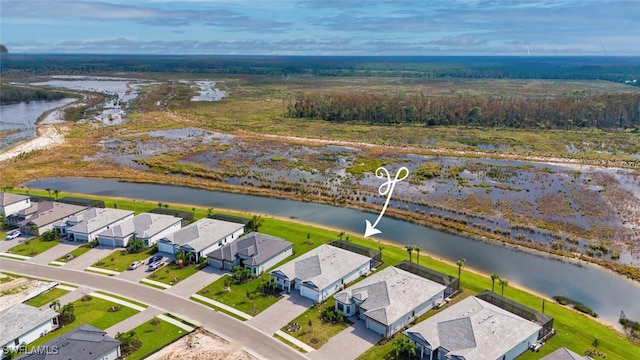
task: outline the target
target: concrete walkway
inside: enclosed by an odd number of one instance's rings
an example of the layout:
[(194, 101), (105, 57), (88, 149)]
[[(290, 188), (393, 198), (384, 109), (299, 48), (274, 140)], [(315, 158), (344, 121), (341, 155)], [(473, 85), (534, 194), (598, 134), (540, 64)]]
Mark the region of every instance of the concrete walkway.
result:
[(140, 325), (146, 322), (151, 320), (155, 317), (162, 314), (162, 311), (158, 309), (150, 307), (114, 325), (105, 330), (107, 334), (113, 337), (119, 332), (125, 332), (131, 330)]
[(75, 242), (66, 241), (62, 240), (61, 244), (57, 245), (50, 249), (33, 257), (30, 261), (40, 264), (48, 264), (52, 261), (56, 260), (62, 256), (76, 249), (82, 244)]
[(179, 327), (188, 332), (195, 330), (196, 329), (180, 321), (166, 315), (162, 314), (163, 315), (158, 315), (157, 317), (162, 320), (170, 323), (178, 327)]
[(269, 334), (273, 334), (280, 329), (288, 324), (292, 320), (307, 310), (313, 305), (313, 301), (307, 298), (302, 297), (298, 292), (292, 292), (294, 293), (284, 295), (284, 297), (248, 321), (249, 324)]
[(115, 276), (120, 274), (121, 273), (116, 271), (105, 269), (90, 266), (86, 268), (85, 267), (85, 271), (91, 271), (104, 274), (111, 275)]
[(207, 266), (194, 274), (172, 286), (167, 291), (187, 298), (201, 289), (220, 278), (225, 272), (219, 269), (216, 269), (211, 266)]
[(230, 313), (232, 313), (246, 320), (253, 318), (252, 316), (227, 305), (208, 298), (197, 294), (194, 294), (190, 296), (192, 297), (206, 303), (208, 303), (214, 306), (222, 309)]
[[(78, 270), (83, 270), (88, 267), (92, 265), (110, 254), (116, 250), (112, 247), (110, 247), (99, 245), (81, 256), (78, 257), (67, 263), (63, 268)], [(109, 262), (109, 259), (105, 260)]]
[(154, 287), (159, 287), (165, 289), (170, 289), (171, 287), (172, 286), (161, 282), (160, 282), (144, 278), (140, 280), (140, 283), (146, 284), (150, 284), (156, 286)]
[(374, 332), (366, 328), (365, 320), (357, 320), (355, 316), (348, 319), (355, 323), (334, 336), (324, 345), (319, 349), (309, 355), (310, 358), (319, 360), (330, 359), (354, 359), (370, 348), (382, 339), (381, 335)]
[[(292, 336), (280, 330), (279, 330), (274, 334), (283, 338), (289, 342), (299, 347), (308, 353), (315, 351), (316, 350), (312, 347)], [(340, 359), (340, 357), (336, 357), (338, 358), (333, 358), (336, 359)]]
[(28, 260), (32, 258), (28, 256), (26, 256), (2, 252), (0, 255), (1, 256), (9, 258), (12, 258), (20, 260)]
[(143, 311), (147, 308), (125, 300), (107, 295), (95, 292), (93, 292), (89, 294), (89, 295), (119, 304), (133, 309), (139, 311)]

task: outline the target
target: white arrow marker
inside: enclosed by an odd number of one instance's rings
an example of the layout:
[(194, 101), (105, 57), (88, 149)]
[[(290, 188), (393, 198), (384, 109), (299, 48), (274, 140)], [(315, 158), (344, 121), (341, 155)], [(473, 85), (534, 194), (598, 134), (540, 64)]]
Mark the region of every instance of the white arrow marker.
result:
[(380, 195), (387, 195), (386, 200), (381, 212), (373, 225), (367, 220), (365, 220), (366, 224), (366, 228), (364, 234), (364, 238), (381, 233), (383, 232), (375, 228), (378, 224), (387, 208), (396, 183), (407, 178), (409, 174), (409, 170), (405, 167), (401, 167), (396, 174), (394, 179), (392, 180), (389, 173), (385, 167), (379, 167), (376, 171), (376, 177), (383, 179), (386, 177), (387, 181), (380, 186), (378, 191)]

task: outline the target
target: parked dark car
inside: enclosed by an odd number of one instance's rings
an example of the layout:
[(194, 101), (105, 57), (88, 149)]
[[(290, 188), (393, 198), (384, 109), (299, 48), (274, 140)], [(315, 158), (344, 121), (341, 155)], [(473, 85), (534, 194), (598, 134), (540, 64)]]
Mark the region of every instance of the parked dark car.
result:
[(163, 259), (163, 256), (161, 255), (155, 255), (151, 257), (148, 262), (149, 265), (155, 262), (159, 261)]

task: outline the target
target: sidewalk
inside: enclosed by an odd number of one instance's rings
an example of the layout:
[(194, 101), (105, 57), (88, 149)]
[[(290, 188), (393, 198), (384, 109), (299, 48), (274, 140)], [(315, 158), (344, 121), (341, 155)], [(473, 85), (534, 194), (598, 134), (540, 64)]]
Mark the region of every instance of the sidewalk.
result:
[(153, 285), (164, 289), (168, 289), (172, 287), (173, 286), (164, 283), (148, 279), (144, 278), (140, 280), (140, 283), (145, 283)]
[(189, 332), (193, 331), (195, 329), (188, 325), (183, 323), (180, 321), (165, 315), (158, 315), (157, 317), (162, 320), (170, 323), (181, 328), (186, 331)]
[(216, 269), (210, 266), (206, 266), (206, 267), (198, 271), (194, 274), (181, 281), (174, 285), (166, 291), (188, 298), (191, 295), (215, 281), (222, 276), (223, 272), (222, 270)]
[(127, 301), (119, 298), (111, 297), (111, 296), (95, 292), (92, 292), (88, 295), (99, 298), (119, 304), (133, 309), (139, 311), (143, 311), (147, 309), (147, 308)]
[(104, 245), (99, 245), (80, 256), (68, 262), (65, 266), (65, 268), (79, 270), (83, 270), (88, 267), (107, 256), (116, 250), (112, 247), (102, 246)]
[(150, 307), (112, 326), (105, 330), (109, 336), (115, 337), (118, 332), (125, 332), (130, 330), (146, 322), (151, 320), (155, 317), (162, 314), (162, 311), (156, 308)]
[[(303, 342), (294, 337), (291, 336), (280, 330), (279, 330), (274, 334), (283, 338), (289, 342), (299, 347), (308, 353), (315, 351), (315, 349)], [(338, 356), (336, 357), (333, 358), (335, 359), (339, 359), (343, 357)]]
[(197, 294), (192, 294), (191, 297), (206, 303), (208, 303), (214, 306), (236, 315), (247, 320), (254, 318), (250, 315), (229, 306), (211, 299), (205, 297)]

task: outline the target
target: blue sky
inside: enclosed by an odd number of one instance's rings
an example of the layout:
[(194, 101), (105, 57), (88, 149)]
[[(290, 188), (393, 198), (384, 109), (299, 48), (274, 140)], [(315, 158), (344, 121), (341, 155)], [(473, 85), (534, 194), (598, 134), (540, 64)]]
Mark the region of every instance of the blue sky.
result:
[(259, 55), (525, 55), (540, 56), (569, 55), (640, 55), (640, 0), (607, 1), (603, 0), (515, 0), (507, 1), (473, 0), (386, 0), (308, 0), (304, 1), (286, 0), (203, 0), (181, 1), (155, 0), (104, 0), (72, 1), (0, 0), (0, 40), (13, 53), (180, 54)]

